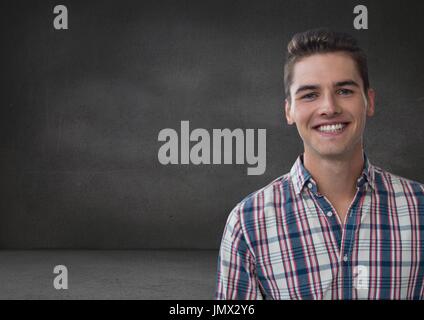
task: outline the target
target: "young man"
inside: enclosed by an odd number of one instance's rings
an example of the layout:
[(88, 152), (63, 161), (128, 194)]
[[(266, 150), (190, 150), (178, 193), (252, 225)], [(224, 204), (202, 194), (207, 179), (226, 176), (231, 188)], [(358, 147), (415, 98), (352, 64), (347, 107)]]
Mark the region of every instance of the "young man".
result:
[(286, 92), (285, 111), (288, 124), (295, 124), (304, 145), (304, 153), (298, 157), (290, 172), (249, 196), (237, 205), (229, 215), (222, 240), (218, 264), (216, 299), (423, 299), (424, 255), (424, 185), (393, 175), (371, 164), (363, 152), (363, 135), (366, 119), (374, 114), (374, 91), (369, 86), (366, 57), (351, 36), (326, 30), (313, 30), (295, 35), (289, 44), (284, 79)]

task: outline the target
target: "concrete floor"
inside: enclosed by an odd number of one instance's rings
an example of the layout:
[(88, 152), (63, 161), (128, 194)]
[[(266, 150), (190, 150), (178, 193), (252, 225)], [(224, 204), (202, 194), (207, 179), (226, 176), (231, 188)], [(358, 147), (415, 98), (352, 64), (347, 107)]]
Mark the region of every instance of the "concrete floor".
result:
[[(164, 250), (106, 251), (41, 250), (27, 251), (14, 251), (2, 250), (0, 254), (0, 299), (165, 299), (213, 299), (218, 250)], [(68, 290), (56, 290), (53, 285), (54, 278), (58, 275), (53, 273), (55, 265), (65, 265), (68, 270)]]

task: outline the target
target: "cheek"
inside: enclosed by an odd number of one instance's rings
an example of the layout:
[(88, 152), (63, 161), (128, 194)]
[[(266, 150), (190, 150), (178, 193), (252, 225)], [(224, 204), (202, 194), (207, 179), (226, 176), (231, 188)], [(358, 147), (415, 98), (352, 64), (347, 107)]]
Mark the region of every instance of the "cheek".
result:
[(356, 97), (349, 101), (348, 101), (346, 105), (351, 112), (355, 114), (365, 114), (367, 109), (367, 101), (361, 96), (357, 95)]
[(297, 113), (296, 116), (296, 120), (299, 125), (303, 127), (309, 126), (309, 124), (313, 116), (313, 112), (311, 112), (311, 109), (313, 108), (309, 108), (303, 107), (305, 108), (299, 108)]
[(366, 107), (367, 106), (363, 105), (359, 107), (358, 106), (352, 110), (351, 111), (351, 115), (355, 120), (355, 125), (351, 127), (355, 130), (358, 131), (358, 134), (362, 134), (363, 130), (365, 129), (366, 119), (367, 118), (366, 113)]
[(363, 106), (363, 109), (361, 109), (357, 110), (356, 117), (361, 123), (363, 125), (365, 124), (367, 116), (366, 110), (366, 106)]

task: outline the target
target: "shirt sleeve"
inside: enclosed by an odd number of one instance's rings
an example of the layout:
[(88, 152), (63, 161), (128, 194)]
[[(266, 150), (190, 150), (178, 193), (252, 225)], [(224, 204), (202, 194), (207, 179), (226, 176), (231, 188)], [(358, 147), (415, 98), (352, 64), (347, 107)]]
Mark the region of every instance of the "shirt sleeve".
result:
[(255, 261), (248, 247), (241, 228), (239, 211), (241, 207), (238, 205), (230, 214), (227, 221), (221, 243), (218, 260), (218, 266), (216, 284), (215, 300), (263, 300), (256, 274)]

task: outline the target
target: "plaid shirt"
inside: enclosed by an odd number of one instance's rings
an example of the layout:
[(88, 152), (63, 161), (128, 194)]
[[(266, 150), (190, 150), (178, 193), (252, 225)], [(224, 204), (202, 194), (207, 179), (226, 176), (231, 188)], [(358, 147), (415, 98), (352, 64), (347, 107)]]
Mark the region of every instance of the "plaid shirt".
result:
[(289, 173), (275, 180), (265, 187), (247, 197), (232, 210), (226, 224), (220, 249), (215, 299), (423, 299), (424, 253), (424, 185), (396, 176), (370, 164), (366, 156), (364, 170), (357, 182), (357, 190), (343, 225), (334, 208), (324, 195), (318, 194), (316, 182), (304, 167), (300, 155)]

